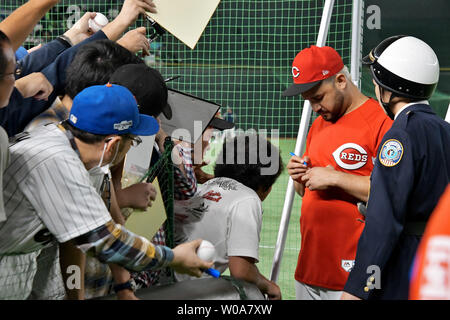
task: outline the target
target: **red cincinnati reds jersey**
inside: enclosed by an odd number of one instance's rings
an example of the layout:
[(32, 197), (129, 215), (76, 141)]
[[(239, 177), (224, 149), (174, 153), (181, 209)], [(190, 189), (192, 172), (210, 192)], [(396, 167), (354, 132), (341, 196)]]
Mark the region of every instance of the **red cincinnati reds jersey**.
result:
[[(300, 225), (302, 241), (295, 276), (295, 280), (311, 285), (318, 286), (334, 290), (343, 290), (349, 273), (354, 264), (358, 240), (364, 227), (364, 218), (357, 209), (357, 199), (337, 188), (333, 188), (323, 191), (311, 191), (306, 188), (302, 203)], [(336, 170), (356, 175), (369, 176), (373, 168), (379, 146), (383, 136), (391, 128), (392, 122), (374, 99), (369, 99), (362, 106), (343, 116), (335, 123), (325, 121), (322, 117), (318, 117), (312, 125), (307, 138), (305, 155), (310, 157), (312, 167), (324, 167), (331, 165)]]
[(425, 232), (417, 251), (410, 286), (410, 299), (415, 300), (450, 300), (450, 221), (449, 217), (450, 207), (450, 184), (446, 189), (427, 224)]

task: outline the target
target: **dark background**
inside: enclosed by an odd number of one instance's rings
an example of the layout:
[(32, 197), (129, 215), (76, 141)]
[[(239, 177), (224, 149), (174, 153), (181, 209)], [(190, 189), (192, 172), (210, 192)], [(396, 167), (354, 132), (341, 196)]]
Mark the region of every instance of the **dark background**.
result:
[[(446, 0), (432, 0), (422, 1), (400, 0), (391, 1), (387, 0), (365, 0), (365, 7), (367, 8), (371, 5), (376, 5), (380, 7), (381, 15), (381, 29), (368, 29), (366, 23), (370, 14), (365, 13), (365, 19), (363, 49), (363, 55), (367, 54), (371, 49), (384, 39), (390, 36), (402, 34), (414, 36), (421, 39), (427, 43), (433, 48), (437, 55), (439, 60), (441, 70), (439, 82), (436, 90), (430, 102), (435, 111), (444, 118), (450, 101), (450, 1)], [(363, 75), (362, 90), (367, 94), (373, 94), (373, 87), (368, 71), (364, 70)]]

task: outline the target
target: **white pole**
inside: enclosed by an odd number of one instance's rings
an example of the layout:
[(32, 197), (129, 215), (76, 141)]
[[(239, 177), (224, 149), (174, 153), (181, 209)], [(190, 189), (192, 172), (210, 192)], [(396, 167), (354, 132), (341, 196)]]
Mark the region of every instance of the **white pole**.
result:
[[(284, 204), (281, 217), (279, 230), (276, 244), (271, 273), (270, 278), (273, 281), (277, 283), (282, 257), (284, 250), (293, 201), (295, 193), (293, 181), (290, 177), (289, 179)], [(304, 102), (304, 103), (295, 149), (295, 154), (299, 155), (304, 148), (309, 125), (309, 121), (311, 114), (311, 106), (308, 100)], [(323, 11), (316, 45), (320, 47), (325, 45), (331, 18), (334, 2), (334, 0), (326, 0)]]
[(353, 83), (359, 88), (361, 84), (360, 79), (360, 72), (362, 59), (361, 55), (362, 37), (362, 20), (363, 4), (363, 0), (354, 0), (352, 10), (352, 32), (351, 55), (351, 75)]

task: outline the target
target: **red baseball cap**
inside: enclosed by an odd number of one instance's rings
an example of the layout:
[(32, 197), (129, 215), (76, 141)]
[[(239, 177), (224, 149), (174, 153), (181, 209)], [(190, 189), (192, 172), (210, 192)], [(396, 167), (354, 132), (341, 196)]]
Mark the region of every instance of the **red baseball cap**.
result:
[(320, 47), (313, 45), (308, 48), (306, 48), (299, 52), (294, 59), (292, 65), (293, 84), (286, 90), (282, 94), (282, 96), (294, 96), (302, 93), (312, 88), (323, 80), (324, 80), (338, 73), (344, 66), (342, 59), (336, 50), (328, 46)]

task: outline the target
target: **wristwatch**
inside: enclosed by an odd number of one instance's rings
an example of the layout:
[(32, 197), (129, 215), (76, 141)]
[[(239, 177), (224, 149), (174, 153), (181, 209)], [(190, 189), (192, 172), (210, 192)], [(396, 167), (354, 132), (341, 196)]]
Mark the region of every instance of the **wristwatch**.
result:
[(131, 279), (124, 283), (118, 284), (113, 286), (114, 291), (117, 293), (120, 291), (128, 289), (133, 291), (134, 293), (137, 289), (137, 286), (134, 280), (134, 279), (131, 278)]

